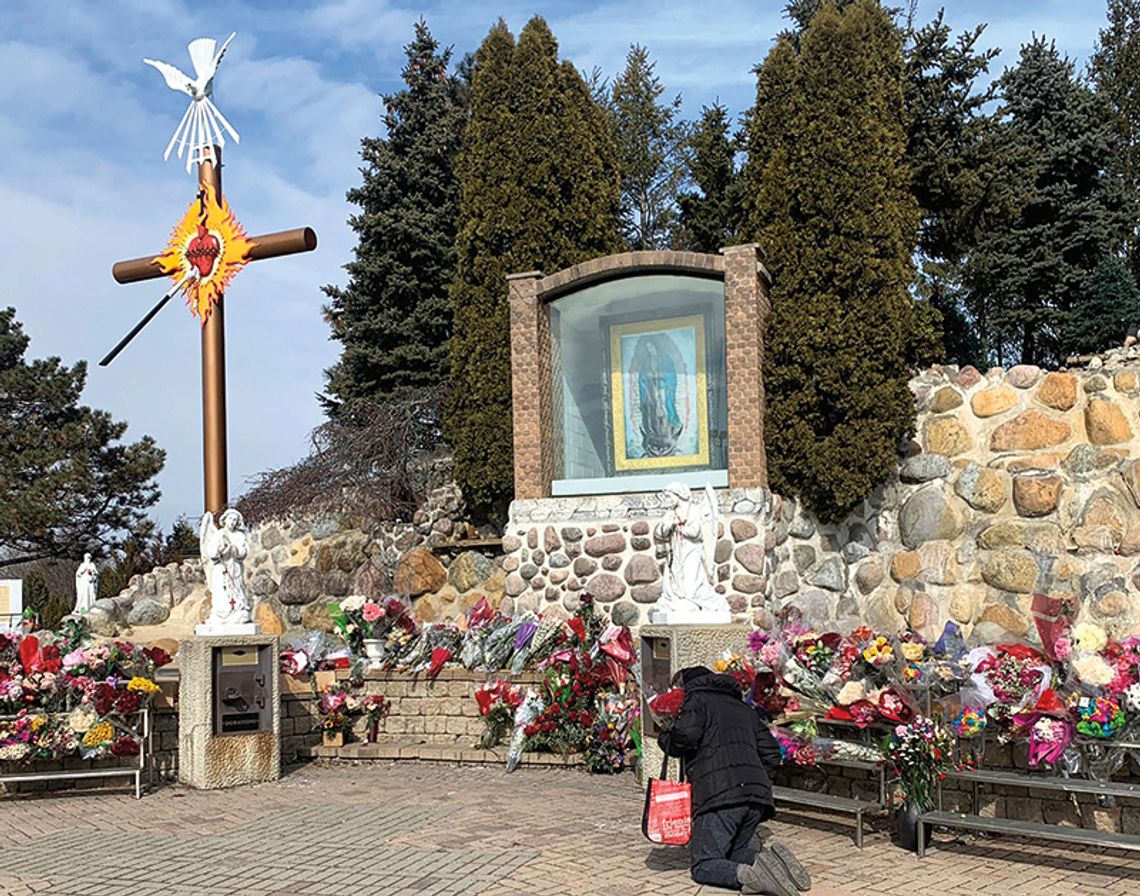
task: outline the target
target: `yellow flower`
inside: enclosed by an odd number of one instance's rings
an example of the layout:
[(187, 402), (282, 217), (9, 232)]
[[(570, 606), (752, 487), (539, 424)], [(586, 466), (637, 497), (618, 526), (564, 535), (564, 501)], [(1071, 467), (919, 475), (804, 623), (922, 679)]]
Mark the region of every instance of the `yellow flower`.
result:
[(906, 642), (901, 645), (901, 651), (905, 659), (912, 662), (916, 661), (922, 658), (925, 652), (925, 645), (912, 642)]
[(150, 680), (140, 677), (133, 677), (129, 682), (127, 686), (127, 690), (140, 692), (146, 694), (153, 694), (160, 691), (160, 687)]
[(106, 722), (100, 722), (88, 729), (84, 736), (82, 742), (85, 747), (93, 748), (98, 747), (109, 742), (113, 739), (114, 735), (113, 729), (110, 723)]
[(714, 671), (718, 673), (722, 673), (727, 670), (729, 664), (727, 660), (721, 659), (714, 662)]
[(34, 716), (30, 722), (30, 726), (33, 733), (38, 732), (46, 723), (48, 719), (44, 716)]

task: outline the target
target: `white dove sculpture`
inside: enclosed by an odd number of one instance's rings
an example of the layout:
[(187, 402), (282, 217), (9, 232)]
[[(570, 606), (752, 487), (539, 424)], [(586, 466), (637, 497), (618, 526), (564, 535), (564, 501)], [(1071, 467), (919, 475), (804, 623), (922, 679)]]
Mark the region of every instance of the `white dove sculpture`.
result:
[(147, 58), (142, 61), (160, 71), (170, 89), (186, 93), (191, 97), (191, 102), (164, 153), (164, 159), (168, 159), (177, 142), (178, 146), (177, 156), (181, 159), (185, 150), (189, 150), (185, 161), (188, 173), (193, 164), (207, 160), (214, 161), (213, 145), (225, 146), (223, 130), (231, 136), (235, 143), (241, 142), (239, 136), (212, 101), (213, 79), (234, 33), (216, 50), (217, 42), (211, 38), (196, 39), (187, 46), (195, 74), (193, 79), (176, 67), (164, 62)]

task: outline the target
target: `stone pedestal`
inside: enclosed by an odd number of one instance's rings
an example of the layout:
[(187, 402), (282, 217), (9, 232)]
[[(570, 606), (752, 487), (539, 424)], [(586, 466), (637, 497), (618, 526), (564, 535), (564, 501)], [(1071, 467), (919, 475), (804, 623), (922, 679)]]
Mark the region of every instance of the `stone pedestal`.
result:
[[(196, 636), (183, 641), (178, 656), (180, 674), (179, 717), (179, 779), (181, 783), (200, 789), (216, 789), (275, 780), (280, 777), (280, 711), (278, 639), (270, 634)], [(227, 681), (218, 697), (230, 699), (229, 705), (216, 698), (219, 664), (214, 655), (227, 648), (253, 648), (244, 656), (256, 656), (259, 648), (268, 653), (260, 669), (230, 665), (226, 674), (239, 676)], [(241, 714), (222, 725), (218, 717), (220, 709)], [(252, 718), (262, 708), (258, 700), (264, 693), (264, 708), (260, 722)], [(250, 691), (241, 678), (248, 674)]]
[[(752, 626), (745, 624), (686, 624), (682, 625), (645, 625), (639, 629), (642, 682), (643, 764), (645, 779), (659, 776), (663, 755), (657, 744), (658, 732), (646, 705), (647, 696), (668, 690), (671, 677), (683, 668), (702, 665), (710, 668), (725, 650), (745, 650)], [(669, 774), (671, 780), (678, 780), (679, 760), (671, 760)]]

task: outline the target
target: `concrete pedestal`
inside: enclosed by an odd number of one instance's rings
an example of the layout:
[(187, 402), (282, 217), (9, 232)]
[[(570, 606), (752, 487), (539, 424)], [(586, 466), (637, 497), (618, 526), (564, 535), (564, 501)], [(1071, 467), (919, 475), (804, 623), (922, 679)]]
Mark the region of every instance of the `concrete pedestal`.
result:
[[(663, 755), (657, 744), (658, 732), (646, 705), (647, 696), (668, 691), (672, 676), (683, 668), (701, 665), (711, 667), (725, 650), (745, 650), (752, 627), (746, 624), (694, 624), (690, 625), (644, 625), (639, 629), (642, 682), (643, 766), (646, 779), (659, 776)], [(677, 781), (679, 774), (679, 760), (670, 760), (669, 778)]]
[[(181, 783), (200, 789), (216, 789), (275, 780), (280, 777), (280, 731), (279, 646), (277, 636), (250, 634), (195, 637), (183, 640), (178, 656), (181, 680), (179, 699), (179, 779)], [(272, 727), (246, 733), (218, 733), (215, 715), (215, 650), (222, 648), (252, 648), (267, 648), (271, 654), (264, 686)]]

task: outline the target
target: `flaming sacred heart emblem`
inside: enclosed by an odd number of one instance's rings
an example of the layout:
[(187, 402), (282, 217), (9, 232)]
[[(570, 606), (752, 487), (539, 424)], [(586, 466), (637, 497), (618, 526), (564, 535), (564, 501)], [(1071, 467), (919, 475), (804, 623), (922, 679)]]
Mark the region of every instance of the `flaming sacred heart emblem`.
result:
[(186, 258), (197, 270), (199, 279), (210, 277), (221, 254), (221, 244), (217, 236), (209, 232), (204, 225), (198, 225), (197, 234), (187, 243)]
[(214, 304), (219, 301), (231, 279), (247, 263), (254, 244), (246, 235), (224, 198), (220, 202), (210, 185), (202, 185), (198, 196), (173, 231), (166, 249), (152, 261), (180, 285), (192, 314), (198, 316), (204, 325)]

